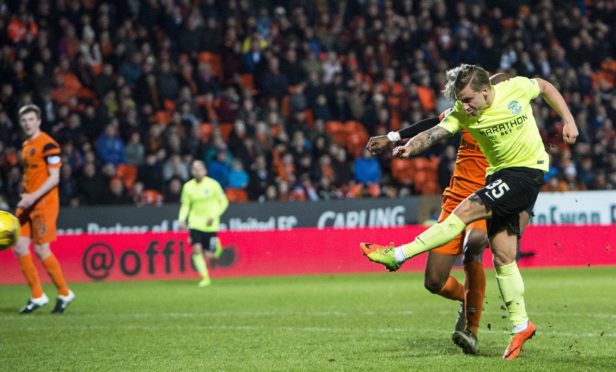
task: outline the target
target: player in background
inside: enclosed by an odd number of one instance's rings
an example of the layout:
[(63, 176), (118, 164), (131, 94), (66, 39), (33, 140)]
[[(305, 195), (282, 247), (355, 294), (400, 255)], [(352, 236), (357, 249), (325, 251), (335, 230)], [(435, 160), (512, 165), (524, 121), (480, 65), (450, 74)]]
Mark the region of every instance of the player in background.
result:
[(498, 286), (508, 311), (512, 326), (512, 338), (503, 356), (504, 360), (513, 360), (518, 356), (524, 343), (535, 334), (536, 326), (528, 320), (524, 299), (524, 283), (515, 261), (517, 240), (521, 233), (520, 224), (520, 213), (525, 211), (530, 215), (549, 165), (549, 156), (545, 150), (534, 118), (530, 101), (541, 95), (563, 120), (563, 140), (569, 144), (575, 143), (578, 133), (574, 119), (563, 97), (551, 83), (539, 78), (532, 79), (517, 77), (493, 86), (486, 71), (477, 65), (462, 65), (447, 71), (446, 96), (456, 100), (454, 107), (440, 124), (412, 138), (406, 145), (394, 148), (394, 156), (409, 157), (417, 154), (426, 148), (462, 129), (467, 129), (477, 141), (488, 162), (486, 186), (470, 195), (443, 221), (434, 225), (416, 237), (413, 242), (398, 247), (369, 244), (362, 245), (362, 251), (372, 261), (382, 264), (392, 271), (396, 270), (408, 259), (437, 247), (452, 240), (471, 223), (478, 220), (488, 218), (488, 235), (493, 256)]
[[(486, 285), (485, 273), (482, 263), (483, 251), (488, 244), (486, 220), (478, 220), (468, 225), (465, 230), (448, 243), (429, 251), (425, 272), (424, 285), (430, 292), (452, 300), (460, 301), (461, 307), (452, 337), (453, 342), (467, 354), (477, 354), (477, 339)], [(441, 213), (437, 222), (442, 222), (453, 210), (456, 206), (475, 191), (481, 189), (485, 183), (485, 173), (488, 163), (476, 142), (467, 130), (462, 130), (462, 136), (449, 186), (444, 190), (441, 206)], [(389, 144), (398, 142), (402, 139), (410, 138), (437, 125), (445, 117), (445, 111), (438, 117), (424, 119), (397, 132), (370, 138), (367, 145), (369, 151), (374, 154), (382, 152)], [(450, 274), (456, 258), (463, 253), (463, 265), (466, 281), (462, 284)], [(499, 73), (491, 77), (490, 82), (495, 85), (512, 77), (507, 74)]]
[(43, 291), (39, 277), (30, 252), (30, 243), (34, 244), (34, 250), (57, 289), (58, 294), (53, 313), (63, 313), (69, 304), (73, 302), (75, 295), (68, 287), (64, 278), (60, 264), (50, 249), (50, 243), (56, 240), (56, 224), (59, 211), (59, 202), (58, 187), (61, 164), (61, 150), (59, 144), (40, 129), (41, 123), (41, 111), (37, 106), (30, 104), (19, 109), (19, 117), (20, 125), (26, 136), (21, 153), (24, 170), (23, 181), (23, 193), (17, 205), (16, 215), (20, 222), (21, 228), (20, 236), (13, 248), (19, 262), (22, 271), (31, 290), (31, 297), (20, 311), (21, 314), (28, 314), (47, 304), (49, 300)]
[(207, 176), (207, 170), (203, 161), (199, 160), (194, 160), (191, 165), (191, 174), (193, 178), (184, 184), (181, 193), (181, 204), (178, 218), (181, 229), (189, 228), (189, 236), (192, 252), (192, 260), (194, 265), (201, 277), (200, 287), (210, 286), (211, 282), (208, 271), (206, 258), (212, 259), (219, 256), (223, 250), (217, 235), (221, 216), (227, 208), (229, 203), (220, 184), (215, 180)]

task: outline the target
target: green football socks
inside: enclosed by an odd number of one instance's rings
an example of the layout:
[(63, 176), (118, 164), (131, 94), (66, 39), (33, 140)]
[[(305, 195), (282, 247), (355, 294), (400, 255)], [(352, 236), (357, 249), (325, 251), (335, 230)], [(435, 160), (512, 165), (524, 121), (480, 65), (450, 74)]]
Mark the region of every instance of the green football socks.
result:
[(506, 305), (514, 329), (518, 326), (528, 323), (528, 317), (523, 296), (525, 288), (523, 280), (515, 261), (513, 263), (498, 267), (495, 267), (496, 273), (496, 277), (502, 298)]
[(403, 245), (400, 247), (406, 259), (411, 258), (422, 253), (438, 247), (452, 240), (465, 229), (466, 225), (459, 217), (452, 213), (443, 221), (434, 225), (416, 237), (413, 242)]
[(205, 279), (209, 278), (209, 275), (205, 260), (202, 254), (193, 254), (192, 256), (192, 260), (195, 267), (197, 271), (201, 276), (204, 280)]

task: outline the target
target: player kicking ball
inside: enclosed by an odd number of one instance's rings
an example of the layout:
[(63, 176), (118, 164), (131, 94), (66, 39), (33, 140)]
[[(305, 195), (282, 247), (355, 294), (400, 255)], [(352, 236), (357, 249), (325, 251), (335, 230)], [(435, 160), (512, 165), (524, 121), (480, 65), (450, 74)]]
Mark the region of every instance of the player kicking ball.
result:
[[(425, 287), (431, 292), (448, 299), (459, 301), (461, 306), (451, 340), (467, 354), (476, 354), (478, 345), (478, 332), (485, 294), (486, 281), (482, 261), (483, 251), (488, 244), (486, 220), (478, 220), (468, 225), (465, 230), (449, 242), (429, 252), (425, 273)], [(463, 130), (450, 185), (443, 191), (442, 212), (437, 222), (443, 221), (453, 210), (460, 203), (473, 192), (483, 187), (485, 180), (485, 174), (488, 163), (476, 142), (467, 130)], [(386, 147), (403, 139), (411, 138), (420, 133), (437, 125), (445, 117), (445, 111), (441, 116), (422, 120), (397, 132), (391, 132), (386, 135), (371, 137), (367, 145), (368, 150), (375, 155), (382, 152)], [(451, 270), (457, 257), (463, 253), (463, 265), (465, 276), (464, 285), (451, 275)], [(493, 85), (511, 78), (510, 75), (501, 73), (489, 78)], [(361, 250), (369, 253), (371, 249), (370, 244), (363, 244)]]
[(512, 326), (512, 338), (503, 356), (504, 360), (513, 360), (518, 356), (524, 343), (535, 334), (536, 326), (528, 319), (524, 299), (524, 283), (515, 261), (518, 239), (521, 234), (520, 217), (525, 214), (530, 214), (542, 185), (544, 173), (548, 171), (549, 157), (545, 150), (533, 114), (530, 102), (541, 95), (564, 121), (563, 140), (570, 145), (575, 142), (578, 132), (574, 119), (562, 96), (554, 86), (545, 80), (516, 77), (496, 85), (491, 85), (487, 71), (477, 65), (463, 65), (447, 71), (447, 83), (444, 93), (447, 97), (456, 100), (455, 104), (438, 125), (415, 136), (406, 145), (394, 148), (393, 155), (399, 157), (409, 157), (419, 153), (433, 144), (463, 129), (467, 130), (478, 143), (488, 162), (486, 186), (473, 193), (461, 202), (448, 217), (417, 236), (413, 242), (396, 247), (362, 243), (362, 251), (371, 261), (384, 265), (389, 271), (396, 271), (406, 260), (451, 241), (471, 223), (483, 219), (488, 219), (488, 233), (499, 290), (507, 308)]

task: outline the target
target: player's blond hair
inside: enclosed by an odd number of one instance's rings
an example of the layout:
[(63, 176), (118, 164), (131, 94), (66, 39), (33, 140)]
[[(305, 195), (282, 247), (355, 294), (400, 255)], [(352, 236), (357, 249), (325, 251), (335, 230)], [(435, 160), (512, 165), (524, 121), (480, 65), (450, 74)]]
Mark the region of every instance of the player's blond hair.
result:
[(19, 118), (28, 113), (34, 113), (39, 120), (41, 117), (41, 112), (40, 108), (36, 105), (32, 104), (28, 104), (23, 106), (19, 109), (19, 110), (18, 114)]
[(470, 84), (472, 91), (480, 91), (483, 87), (490, 85), (489, 75), (488, 72), (481, 67), (476, 65), (463, 64), (459, 66), (446, 71), (447, 82), (442, 92), (444, 96), (450, 99), (456, 100), (460, 91)]

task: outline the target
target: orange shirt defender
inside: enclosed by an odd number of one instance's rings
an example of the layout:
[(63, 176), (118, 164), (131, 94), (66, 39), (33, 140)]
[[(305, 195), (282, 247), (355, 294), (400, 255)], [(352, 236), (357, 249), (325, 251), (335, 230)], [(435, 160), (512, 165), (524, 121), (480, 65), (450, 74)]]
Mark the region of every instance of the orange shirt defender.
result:
[[(34, 139), (24, 141), (22, 148), (22, 162), (24, 171), (23, 186), (25, 193), (31, 193), (39, 188), (49, 176), (48, 168), (61, 168), (61, 149), (57, 142), (44, 132), (40, 132)], [(56, 234), (56, 222), (59, 209), (59, 196), (58, 187), (56, 186), (37, 200), (32, 207), (25, 210), (18, 209), (17, 214), (22, 224), (21, 229), (21, 236), (31, 237), (35, 243), (45, 243), (55, 240)]]
[[(485, 186), (486, 170), (488, 163), (478, 144), (466, 129), (461, 131), (462, 136), (449, 186), (443, 191), (442, 208), (438, 222), (445, 220), (454, 209), (459, 204), (471, 194)], [(433, 250), (437, 253), (451, 255), (458, 255), (463, 253), (464, 247), (464, 238), (465, 234), (460, 234), (451, 241)], [(486, 220), (478, 220), (466, 226), (465, 232), (475, 229), (487, 232)]]
[(488, 163), (484, 155), (481, 151), (477, 143), (467, 130), (462, 130), (462, 138), (458, 149), (456, 161), (450, 183), (443, 193), (444, 197), (449, 198), (459, 203), (474, 192), (485, 186), (486, 170)]

